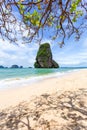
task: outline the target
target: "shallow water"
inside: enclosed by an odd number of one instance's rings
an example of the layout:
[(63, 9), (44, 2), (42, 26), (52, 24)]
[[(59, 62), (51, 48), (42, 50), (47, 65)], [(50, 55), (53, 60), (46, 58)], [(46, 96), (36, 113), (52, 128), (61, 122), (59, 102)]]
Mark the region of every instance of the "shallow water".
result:
[(71, 68), (66, 68), (62, 67), (64, 68), (52, 69), (41, 69), (27, 68), (19, 69), (21, 68), (15, 69), (11, 69), (13, 68), (9, 69), (11, 68), (0, 69), (0, 89), (9, 88), (14, 87), (25, 86), (31, 83), (33, 83), (40, 80), (47, 78), (54, 77), (59, 77), (70, 72), (79, 70), (80, 69), (84, 69), (84, 67), (82, 68), (83, 67), (79, 68), (81, 67), (77, 68), (78, 67), (74, 68), (69, 67)]

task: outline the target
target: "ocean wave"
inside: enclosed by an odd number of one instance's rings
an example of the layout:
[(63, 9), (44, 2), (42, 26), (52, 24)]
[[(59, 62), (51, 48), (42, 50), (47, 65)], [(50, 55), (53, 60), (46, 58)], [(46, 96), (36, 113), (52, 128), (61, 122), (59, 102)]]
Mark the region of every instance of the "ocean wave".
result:
[(0, 80), (0, 89), (8, 89), (18, 87), (22, 87), (27, 86), (33, 83), (38, 82), (42, 80), (44, 80), (50, 78), (56, 78), (57, 76), (57, 78), (69, 73), (74, 72), (79, 70), (69, 70), (67, 71), (57, 72), (44, 75), (37, 76), (27, 77), (22, 78), (20, 77), (11, 78)]

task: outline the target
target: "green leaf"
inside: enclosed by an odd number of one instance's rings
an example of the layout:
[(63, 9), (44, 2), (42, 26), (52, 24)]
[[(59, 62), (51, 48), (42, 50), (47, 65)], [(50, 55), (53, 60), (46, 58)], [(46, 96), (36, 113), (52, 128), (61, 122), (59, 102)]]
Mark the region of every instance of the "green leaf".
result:
[(24, 13), (24, 9), (25, 7), (21, 2), (20, 0), (18, 3), (18, 4), (20, 12), (22, 15)]
[(55, 27), (58, 29), (60, 29), (62, 27), (59, 25)]

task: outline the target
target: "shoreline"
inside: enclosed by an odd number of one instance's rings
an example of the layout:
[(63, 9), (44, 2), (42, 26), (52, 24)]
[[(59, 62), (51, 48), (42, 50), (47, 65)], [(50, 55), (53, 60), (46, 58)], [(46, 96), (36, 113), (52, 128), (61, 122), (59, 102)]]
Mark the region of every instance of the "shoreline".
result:
[(53, 78), (47, 79), (25, 87), (17, 88), (5, 91), (0, 92), (0, 129), (3, 130), (13, 129), (22, 130), (63, 130), (70, 130), (74, 130), (78, 129), (78, 130), (82, 129), (86, 130), (87, 128), (87, 78), (87, 69), (85, 70), (80, 70), (77, 72), (70, 73), (61, 77), (57, 78)]
[(17, 88), (17, 87), (15, 88), (3, 90), (0, 91), (0, 109), (4, 109), (8, 107), (17, 105), (18, 104), (23, 101), (29, 101), (33, 98), (41, 95), (42, 94), (46, 93), (49, 94), (49, 93), (51, 94), (57, 92), (58, 92), (59, 95), (63, 93), (65, 91), (75, 91), (81, 88), (86, 88), (87, 86), (87, 69), (83, 69), (85, 70), (80, 70), (76, 72), (69, 73), (69, 75), (65, 75), (57, 78), (51, 78), (45, 79), (41, 81), (37, 82), (34, 83), (29, 85), (30, 86), (21, 87)]
[(57, 72), (55, 72), (45, 75), (47, 74), (34, 76), (28, 77), (17, 77), (4, 79), (0, 80), (1, 84), (0, 82), (0, 91), (11, 89), (15, 89), (19, 87), (26, 87), (26, 86), (34, 84), (48, 79), (56, 78), (60, 78), (67, 75), (68, 74), (75, 72), (77, 72), (82, 69), (73, 69), (75, 70), (71, 70), (60, 72), (61, 71)]

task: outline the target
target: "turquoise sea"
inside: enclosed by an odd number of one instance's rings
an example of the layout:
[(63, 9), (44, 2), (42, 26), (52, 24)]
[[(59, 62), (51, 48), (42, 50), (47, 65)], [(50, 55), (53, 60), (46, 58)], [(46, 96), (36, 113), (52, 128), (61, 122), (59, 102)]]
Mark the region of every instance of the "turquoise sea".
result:
[(16, 69), (8, 68), (0, 69), (0, 89), (9, 88), (16, 87), (25, 86), (32, 83), (36, 82), (40, 80), (47, 79), (45, 78), (57, 77), (64, 76), (62, 75), (67, 74), (73, 71), (78, 71), (79, 69), (83, 69), (86, 67), (67, 67), (69, 68), (64, 67), (63, 68), (53, 69), (39, 69), (29, 68), (25, 68), (21, 69), (21, 68)]

